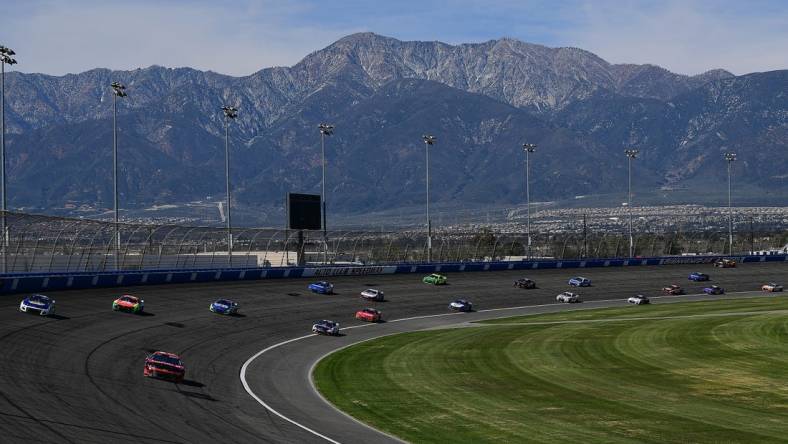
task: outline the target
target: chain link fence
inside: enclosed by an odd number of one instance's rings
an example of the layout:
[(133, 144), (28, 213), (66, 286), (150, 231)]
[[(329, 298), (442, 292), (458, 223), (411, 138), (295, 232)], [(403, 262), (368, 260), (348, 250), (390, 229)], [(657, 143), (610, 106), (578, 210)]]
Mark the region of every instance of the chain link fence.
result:
[[(206, 269), (292, 266), (300, 264), (369, 265), (425, 262), (427, 257), (427, 240), (424, 230), (418, 229), (396, 231), (329, 231), (325, 243), (321, 232), (234, 227), (232, 231), (232, 255), (228, 254), (228, 236), (225, 228), (123, 223), (33, 215), (9, 212), (4, 215), (5, 234), (2, 252), (3, 273), (89, 272), (123, 270)], [(629, 236), (624, 222), (606, 217), (570, 216), (557, 225), (555, 216), (543, 217), (532, 221), (530, 250), (527, 235), (519, 225), (485, 226), (446, 226), (436, 231), (432, 240), (433, 262), (456, 262), (552, 258), (623, 257), (629, 253)], [(635, 256), (649, 257), (687, 254), (728, 253), (728, 226), (697, 226), (693, 223), (664, 225), (661, 230), (650, 230), (653, 225), (639, 219), (633, 226)], [(788, 241), (788, 231), (784, 222), (754, 223), (758, 216), (738, 217), (733, 238), (734, 254), (781, 249)]]

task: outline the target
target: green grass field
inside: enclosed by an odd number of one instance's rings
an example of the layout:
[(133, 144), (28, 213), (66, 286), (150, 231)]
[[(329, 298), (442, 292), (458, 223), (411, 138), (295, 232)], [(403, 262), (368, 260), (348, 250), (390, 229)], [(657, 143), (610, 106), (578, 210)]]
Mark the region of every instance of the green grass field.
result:
[(359, 344), (332, 354), (317, 365), (313, 377), (320, 392), (342, 410), (379, 429), (412, 442), (456, 443), (467, 442), (788, 442), (788, 297), (766, 297), (754, 299), (725, 300), (577, 311), (491, 321), (475, 327), (407, 333)]

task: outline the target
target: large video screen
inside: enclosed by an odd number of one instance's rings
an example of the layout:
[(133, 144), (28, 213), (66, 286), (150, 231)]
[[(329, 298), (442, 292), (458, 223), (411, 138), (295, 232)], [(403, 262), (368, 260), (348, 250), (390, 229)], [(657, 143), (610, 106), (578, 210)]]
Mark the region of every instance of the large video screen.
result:
[(287, 200), (288, 228), (296, 230), (319, 230), (322, 228), (321, 217), (321, 200), (320, 195), (292, 193), (288, 193)]

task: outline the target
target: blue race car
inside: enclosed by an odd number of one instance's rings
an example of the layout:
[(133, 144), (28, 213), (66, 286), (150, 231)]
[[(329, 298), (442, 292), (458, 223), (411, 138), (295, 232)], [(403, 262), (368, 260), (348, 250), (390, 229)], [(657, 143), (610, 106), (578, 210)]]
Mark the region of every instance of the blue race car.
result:
[(314, 323), (312, 327), (312, 332), (318, 334), (328, 335), (333, 336), (339, 336), (339, 323), (334, 321), (326, 320), (321, 320)]
[(451, 310), (463, 312), (469, 312), (473, 311), (473, 304), (469, 301), (463, 299), (459, 299), (449, 303), (449, 307)]
[(219, 314), (232, 315), (237, 314), (239, 306), (236, 302), (226, 299), (219, 299), (211, 304), (209, 308), (211, 312)]
[(330, 283), (325, 281), (322, 281), (309, 284), (308, 289), (314, 293), (323, 294), (333, 294), (333, 290), (334, 286)]
[(712, 285), (712, 286), (704, 288), (703, 292), (710, 295), (719, 295), (724, 294), (725, 291), (724, 288), (720, 287), (716, 285)]
[(34, 294), (22, 300), (19, 307), (19, 311), (33, 314), (37, 314), (43, 316), (48, 316), (54, 314), (55, 310), (55, 301), (44, 295), (38, 294)]
[(591, 280), (587, 278), (583, 277), (573, 277), (567, 282), (571, 286), (582, 287), (586, 287), (591, 286)]
[(694, 272), (689, 275), (688, 279), (691, 281), (709, 281), (710, 279), (709, 275), (699, 272)]

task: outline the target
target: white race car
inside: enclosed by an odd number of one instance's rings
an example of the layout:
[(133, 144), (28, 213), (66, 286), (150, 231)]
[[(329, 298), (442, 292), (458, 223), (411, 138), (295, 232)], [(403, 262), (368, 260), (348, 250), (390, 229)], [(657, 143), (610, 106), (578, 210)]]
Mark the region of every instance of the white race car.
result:
[(375, 301), (384, 301), (384, 294), (382, 291), (375, 289), (367, 289), (361, 292), (361, 297), (366, 300)]
[(646, 296), (642, 295), (637, 295), (632, 297), (628, 298), (627, 302), (633, 304), (639, 305), (644, 304), (649, 304), (650, 302), (648, 298)]
[(21, 301), (19, 308), (21, 312), (36, 314), (43, 316), (48, 316), (55, 313), (55, 301), (44, 295), (38, 294), (34, 294), (27, 297)]
[(761, 289), (762, 291), (771, 292), (782, 292), (783, 290), (783, 286), (773, 282), (762, 285)]
[(564, 303), (577, 303), (582, 302), (579, 295), (575, 293), (570, 292), (566, 291), (556, 296), (556, 301)]

